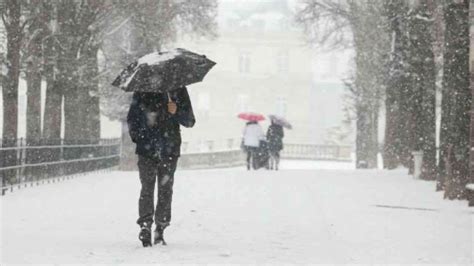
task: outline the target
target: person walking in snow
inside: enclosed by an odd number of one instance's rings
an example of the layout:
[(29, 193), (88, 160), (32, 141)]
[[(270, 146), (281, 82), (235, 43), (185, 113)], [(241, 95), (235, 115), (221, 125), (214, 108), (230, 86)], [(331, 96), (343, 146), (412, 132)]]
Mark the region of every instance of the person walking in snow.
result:
[[(193, 127), (195, 123), (195, 119), (192, 107), (186, 87), (183, 87), (169, 93), (141, 92), (135, 92), (132, 101), (127, 118), (130, 137), (136, 145), (136, 153), (138, 157), (138, 165), (141, 188), (139, 200), (139, 217), (137, 222), (140, 227), (139, 239), (145, 247), (151, 245), (151, 233), (153, 221), (156, 226), (154, 233), (154, 244), (161, 244), (166, 245), (164, 238), (164, 230), (170, 223), (174, 176), (180, 154), (181, 139), (180, 126)], [(155, 209), (154, 202), (154, 194), (156, 181), (158, 189), (158, 201)]]
[(250, 170), (253, 165), (253, 162), (257, 151), (260, 145), (260, 141), (265, 140), (265, 136), (263, 131), (260, 125), (257, 121), (250, 121), (246, 123), (243, 132), (243, 143), (244, 149), (247, 154), (247, 170)]
[(280, 156), (280, 152), (283, 148), (283, 145), (284, 131), (282, 126), (273, 122), (275, 121), (273, 119), (271, 120), (271, 124), (269, 127), (267, 131), (267, 139), (269, 148), (270, 158), (270, 160), (269, 167), (272, 171), (273, 169), (278, 170), (279, 166)]

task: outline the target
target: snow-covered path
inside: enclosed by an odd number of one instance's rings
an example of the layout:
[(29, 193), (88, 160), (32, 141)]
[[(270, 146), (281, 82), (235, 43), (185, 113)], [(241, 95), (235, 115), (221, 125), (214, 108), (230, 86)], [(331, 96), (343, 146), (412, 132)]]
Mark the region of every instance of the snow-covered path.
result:
[[(388, 171), (321, 170), (320, 165), (284, 162), (287, 168), (277, 172), (262, 171), (248, 172), (242, 169), (231, 169), (188, 171), (178, 171), (175, 183), (172, 226), (165, 232), (169, 246), (156, 246), (144, 249), (137, 240), (138, 228), (135, 224), (139, 186), (137, 172), (115, 172), (85, 176), (64, 182), (16, 191), (1, 198), (1, 265), (8, 263), (105, 263), (110, 264), (131, 263), (449, 263), (473, 265), (474, 211), (466, 207), (466, 202), (443, 201), (441, 193), (434, 193), (434, 183), (413, 180), (402, 170)], [(341, 164), (339, 168), (348, 167)]]

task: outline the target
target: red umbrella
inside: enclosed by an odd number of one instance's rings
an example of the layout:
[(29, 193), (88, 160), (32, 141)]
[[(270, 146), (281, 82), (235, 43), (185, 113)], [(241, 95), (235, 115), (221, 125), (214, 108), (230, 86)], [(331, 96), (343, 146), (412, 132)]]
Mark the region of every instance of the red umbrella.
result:
[(260, 121), (265, 120), (265, 116), (264, 116), (260, 114), (255, 113), (245, 112), (246, 113), (242, 113), (238, 114), (238, 118), (249, 121)]

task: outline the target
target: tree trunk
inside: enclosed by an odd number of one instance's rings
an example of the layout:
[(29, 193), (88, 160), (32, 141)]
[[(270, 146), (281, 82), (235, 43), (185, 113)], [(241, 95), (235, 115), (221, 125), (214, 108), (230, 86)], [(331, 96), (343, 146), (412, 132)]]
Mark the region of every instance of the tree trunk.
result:
[(99, 46), (95, 46), (86, 48), (83, 54), (86, 67), (85, 80), (80, 83), (84, 85), (84, 90), (88, 93), (84, 96), (86, 96), (85, 109), (85, 115), (84, 119), (87, 123), (85, 128), (86, 132), (85, 133), (88, 139), (94, 143), (98, 143), (100, 139), (100, 105), (98, 93), (99, 88), (98, 85), (98, 75), (99, 75), (97, 54)]
[[(18, 92), (20, 68), (20, 51), (22, 39), (22, 35), (20, 22), (21, 12), (21, 5), (19, 1), (13, 0), (7, 0), (5, 7), (8, 11), (7, 20), (8, 20), (7, 31), (7, 53), (6, 57), (8, 66), (5, 81), (2, 87), (3, 103), (3, 126), (2, 147), (13, 147), (17, 145), (18, 123)], [(16, 151), (3, 151), (2, 166), (10, 166), (16, 164)], [(12, 180), (14, 172), (5, 173), (2, 177), (2, 182), (4, 185), (8, 178)]]
[[(436, 104), (436, 111), (437, 121), (441, 114), (439, 111), (441, 106), (443, 86), (437, 84), (442, 84), (443, 78), (442, 71), (443, 73), (443, 65), (444, 39), (444, 12), (443, 8), (439, 8), (445, 3), (431, 2), (431, 9), (434, 15), (434, 30), (433, 34), (434, 44), (434, 48), (436, 72), (436, 93), (437, 97)], [(440, 191), (444, 189), (439, 179), (441, 175), (439, 174), (439, 170), (444, 163), (440, 156), (437, 156), (436, 183), (436, 191)], [(437, 133), (441, 138), (441, 130), (437, 128)], [(440, 146), (440, 140), (438, 140), (437, 145), (438, 149)], [(439, 155), (439, 149), (436, 154)]]
[(57, 65), (58, 71), (58, 78), (57, 83), (62, 89), (64, 100), (64, 140), (66, 144), (77, 144), (85, 142), (84, 136), (85, 128), (85, 122), (83, 118), (85, 110), (84, 101), (84, 93), (78, 83), (79, 67), (78, 57), (82, 43), (80, 39), (84, 37), (80, 24), (83, 20), (72, 20), (71, 17), (77, 16), (81, 12), (80, 7), (76, 3), (72, 3), (68, 1), (60, 1), (57, 8), (58, 18), (58, 26), (59, 30), (58, 39), (61, 44), (59, 48)]
[(27, 85), (27, 126), (26, 137), (28, 145), (37, 145), (41, 135), (41, 75), (36, 67), (31, 67), (37, 69), (32, 69), (28, 70), (26, 77)]
[(89, 92), (94, 92), (94, 96), (89, 96), (86, 104), (87, 106), (87, 113), (86, 113), (88, 137), (91, 143), (97, 143), (100, 141), (101, 135), (100, 131), (101, 127), (100, 114), (100, 100), (96, 93), (98, 93), (98, 86), (96, 90), (92, 90)]
[[(29, 41), (29, 45), (27, 48), (27, 68), (26, 72), (27, 94), (26, 126), (26, 142), (28, 146), (36, 146), (40, 144), (41, 132), (41, 82), (42, 78), (40, 72), (41, 64), (42, 34), (38, 33), (41, 30), (39, 18), (34, 18), (34, 21), (30, 24), (28, 33), (34, 36), (32, 40)], [(26, 156), (26, 161), (29, 163), (37, 163), (39, 155), (39, 150), (33, 150), (28, 150)]]
[(406, 62), (407, 58), (408, 41), (407, 36), (407, 17), (408, 7), (404, 1), (389, 1), (385, 3), (386, 20), (388, 20), (392, 46), (389, 60), (387, 66), (386, 93), (385, 107), (386, 109), (386, 119), (384, 149), (384, 167), (388, 169), (393, 169), (401, 165), (407, 165), (409, 146), (406, 136), (408, 131), (407, 114), (407, 110), (404, 104), (406, 92), (404, 93), (409, 86), (408, 71)]
[(387, 90), (385, 103), (386, 109), (386, 114), (385, 118), (386, 122), (385, 127), (384, 150), (383, 154), (384, 168), (389, 169), (394, 169), (400, 165), (400, 159), (398, 155), (399, 144), (397, 140), (397, 126), (399, 125), (398, 112), (397, 100), (396, 94), (391, 91)]
[(85, 129), (83, 125), (85, 125), (85, 121), (80, 121), (81, 116), (83, 119), (86, 106), (84, 106), (84, 96), (82, 91), (80, 91), (81, 88), (72, 82), (63, 80), (62, 85), (64, 89), (64, 139), (67, 144), (76, 144), (83, 143), (87, 142), (84, 135)]
[[(46, 97), (44, 114), (43, 129), (43, 138), (50, 142), (58, 142), (61, 138), (62, 111), (62, 102), (63, 100), (61, 88), (58, 85), (56, 80), (50, 75), (46, 81), (47, 85), (46, 92)], [(50, 69), (45, 71), (51, 72), (54, 70)]]
[(410, 40), (410, 54), (409, 58), (411, 70), (410, 72), (412, 79), (412, 94), (411, 98), (413, 119), (413, 130), (411, 130), (412, 138), (412, 151), (423, 151), (423, 161), (421, 178), (428, 180), (434, 180), (436, 171), (436, 110), (435, 106), (436, 96), (436, 79), (434, 55), (433, 50), (432, 27), (432, 14), (430, 13), (426, 4), (420, 3), (411, 13), (409, 32)]
[(469, 178), (469, 156), (470, 110), (472, 102), (472, 97), (469, 86), (469, 1), (465, 1), (458, 3), (452, 3), (448, 5), (445, 10), (445, 24), (446, 22), (444, 65), (443, 90), (441, 152), (440, 159), (445, 162), (440, 171), (444, 177), (445, 197), (452, 199), (465, 197), (465, 187)]
[[(61, 145), (62, 107), (63, 102), (62, 89), (57, 81), (56, 68), (56, 59), (57, 53), (55, 47), (55, 41), (52, 37), (45, 40), (44, 47), (44, 75), (46, 83), (46, 96), (44, 113), (42, 145)], [(57, 161), (61, 159), (61, 149), (47, 149), (42, 152), (41, 157), (42, 161)], [(56, 166), (51, 166), (46, 169), (44, 169), (45, 173), (51, 176), (54, 176), (58, 174), (60, 168)]]
[[(470, 62), (470, 80), (471, 96), (473, 100), (471, 103), (471, 110), (470, 117), (471, 115), (470, 134), (470, 171), (468, 183), (474, 183), (474, 60)], [(470, 5), (470, 25), (471, 23), (470, 30), (470, 59), (474, 58), (474, 40), (473, 42), (474, 34), (473, 20), (474, 16), (474, 6)], [(470, 204), (473, 205), (474, 203), (474, 195), (471, 193)]]
[(378, 111), (372, 109), (365, 105), (362, 104), (357, 107), (357, 117), (356, 148), (356, 163), (357, 168), (377, 168), (377, 163), (378, 143), (377, 139), (378, 130), (377, 132), (378, 122)]
[(55, 41), (53, 38), (49, 38), (45, 41), (44, 64), (44, 73), (47, 87), (46, 88), (46, 95), (43, 125), (43, 139), (50, 144), (59, 144), (61, 137), (62, 111), (62, 103), (63, 99), (62, 92), (62, 88), (57, 80), (58, 76), (55, 69), (57, 52), (55, 48)]
[[(381, 98), (379, 93), (383, 87), (384, 83), (382, 67), (385, 61), (381, 55), (381, 51), (385, 52), (386, 46), (385, 39), (380, 37), (378, 31), (371, 30), (374, 24), (378, 24), (381, 17), (377, 12), (379, 3), (372, 3), (366, 7), (353, 4), (352, 8), (357, 9), (368, 13), (359, 19), (350, 22), (353, 32), (356, 55), (355, 60), (356, 70), (354, 86), (355, 91), (356, 121), (356, 166), (359, 168), (377, 168), (377, 155), (379, 150), (378, 143), (378, 118)], [(374, 38), (379, 38), (374, 44)]]

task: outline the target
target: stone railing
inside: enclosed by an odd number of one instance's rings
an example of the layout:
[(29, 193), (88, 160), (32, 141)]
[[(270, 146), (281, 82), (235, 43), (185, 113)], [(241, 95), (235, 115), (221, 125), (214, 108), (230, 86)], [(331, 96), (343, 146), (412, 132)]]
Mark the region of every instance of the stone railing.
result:
[(341, 161), (352, 161), (351, 155), (352, 151), (352, 146), (325, 145), (303, 144), (285, 144), (284, 149), (281, 154), (282, 159), (318, 160)]
[[(209, 147), (204, 151), (196, 151), (190, 152), (187, 144), (183, 142), (181, 159), (179, 161), (179, 168), (184, 169), (194, 169), (213, 168), (234, 167), (245, 165), (245, 153), (236, 146), (234, 141), (232, 146), (231, 141), (228, 142), (232, 148), (227, 150), (212, 150), (213, 144), (211, 140), (204, 143)], [(345, 161), (351, 161), (351, 154), (352, 150), (351, 146), (322, 145), (304, 144), (285, 144), (284, 149), (281, 154), (282, 159), (307, 160)], [(133, 170), (137, 170), (136, 165), (136, 156), (127, 156), (123, 153), (121, 169), (129, 171)]]
[[(348, 146), (320, 145), (302, 144), (286, 144), (284, 149), (281, 154), (282, 159), (307, 160), (345, 161), (351, 161), (351, 154), (352, 148)], [(234, 167), (245, 165), (245, 153), (238, 149), (233, 150), (196, 153), (184, 153), (181, 158), (178, 166), (185, 169), (212, 168)]]
[(228, 151), (220, 151), (201, 153), (186, 153), (182, 155), (179, 161), (179, 167), (185, 169), (213, 168), (235, 167), (245, 165), (245, 154), (240, 150), (230, 150)]

